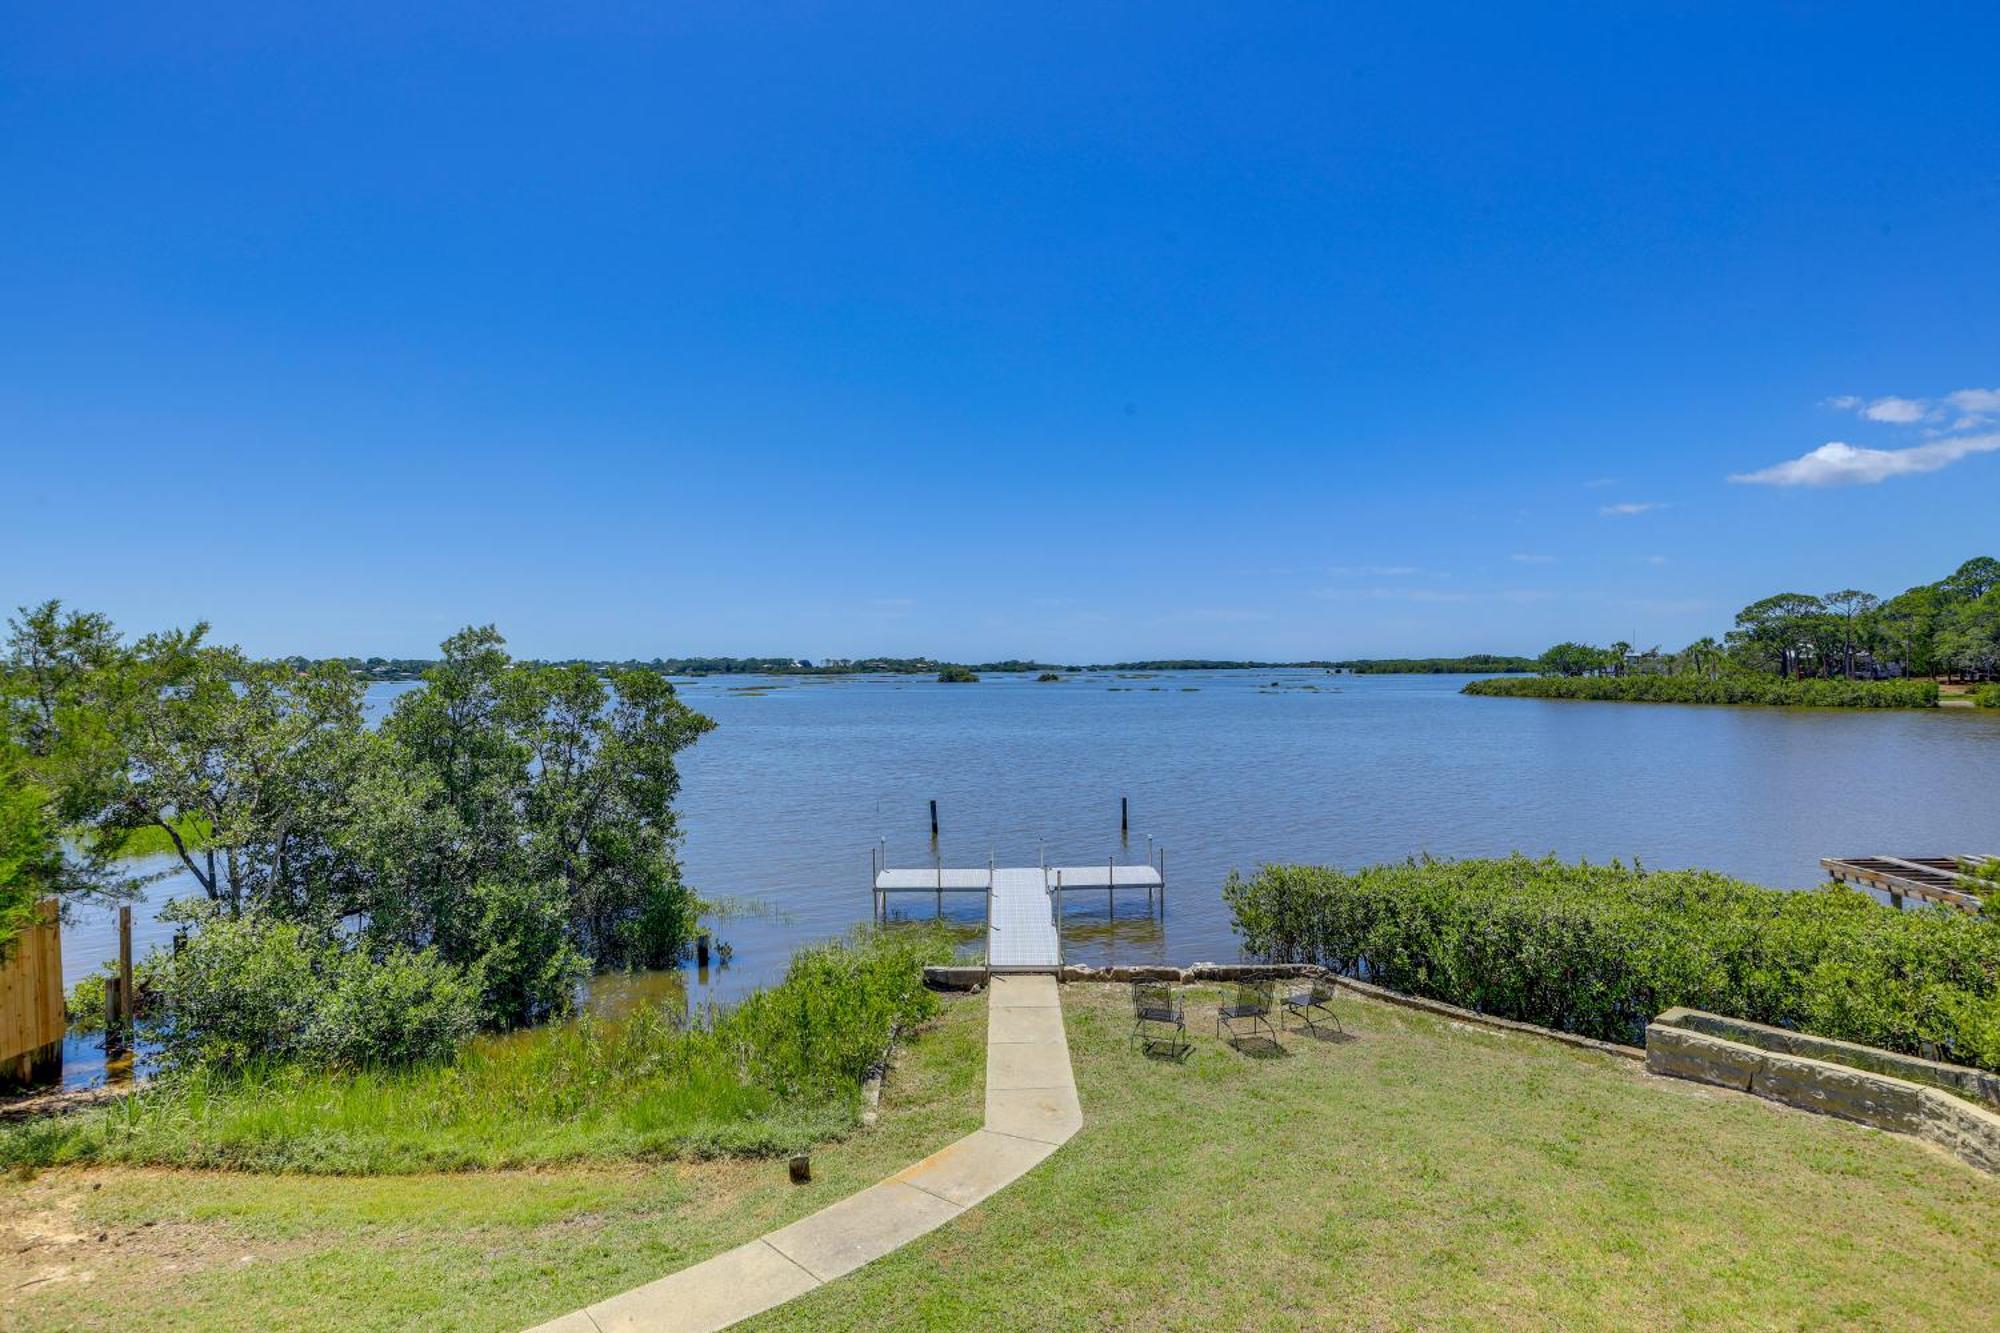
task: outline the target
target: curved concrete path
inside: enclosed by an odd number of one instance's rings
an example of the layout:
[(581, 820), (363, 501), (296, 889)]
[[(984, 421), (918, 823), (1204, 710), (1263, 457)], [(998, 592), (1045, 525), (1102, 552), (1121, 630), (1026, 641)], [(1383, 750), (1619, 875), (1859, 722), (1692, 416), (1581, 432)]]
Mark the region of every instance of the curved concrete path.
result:
[(995, 976), (990, 991), (984, 1127), (883, 1181), (801, 1220), (698, 1264), (542, 1325), (530, 1333), (616, 1333), (720, 1329), (794, 1298), (882, 1256), (947, 1222), (1025, 1174), (1076, 1133), (1082, 1122), (1054, 976)]

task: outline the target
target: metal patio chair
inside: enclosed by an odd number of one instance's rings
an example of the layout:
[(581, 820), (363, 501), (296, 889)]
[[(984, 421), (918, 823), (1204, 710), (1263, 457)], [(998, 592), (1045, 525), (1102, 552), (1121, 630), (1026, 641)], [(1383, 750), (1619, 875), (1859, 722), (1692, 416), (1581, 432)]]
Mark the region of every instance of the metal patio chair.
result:
[(1274, 986), (1270, 980), (1247, 980), (1236, 983), (1233, 1002), (1217, 1007), (1217, 1037), (1226, 1035), (1232, 1044), (1239, 1044), (1245, 1033), (1238, 1029), (1247, 1028), (1247, 1035), (1255, 1037), (1260, 1026), (1266, 1030), (1274, 1044), (1278, 1041), (1278, 1031), (1271, 1021)]
[(1132, 1040), (1146, 1054), (1165, 1053), (1177, 1059), (1192, 1048), (1186, 1034), (1184, 1008), (1173, 986), (1160, 981), (1135, 981), (1130, 985), (1134, 1022)]
[(1281, 1026), (1289, 1015), (1297, 1015), (1308, 1029), (1317, 1033), (1322, 1022), (1330, 1022), (1336, 1031), (1344, 1032), (1344, 1027), (1331, 1005), (1336, 996), (1336, 982), (1332, 976), (1319, 976), (1311, 979), (1307, 988), (1290, 990), (1281, 998)]

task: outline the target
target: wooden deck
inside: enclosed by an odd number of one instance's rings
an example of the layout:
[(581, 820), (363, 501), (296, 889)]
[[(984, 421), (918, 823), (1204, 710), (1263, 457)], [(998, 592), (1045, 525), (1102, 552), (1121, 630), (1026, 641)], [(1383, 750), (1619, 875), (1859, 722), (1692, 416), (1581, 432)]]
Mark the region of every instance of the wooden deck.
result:
[(1974, 912), (1983, 910), (1980, 895), (1965, 888), (1962, 866), (1967, 863), (1979, 864), (1994, 859), (1991, 854), (1965, 854), (1950, 856), (1899, 857), (1882, 855), (1821, 858), (1821, 865), (1834, 880), (1883, 891), (1900, 907), (1903, 897)]

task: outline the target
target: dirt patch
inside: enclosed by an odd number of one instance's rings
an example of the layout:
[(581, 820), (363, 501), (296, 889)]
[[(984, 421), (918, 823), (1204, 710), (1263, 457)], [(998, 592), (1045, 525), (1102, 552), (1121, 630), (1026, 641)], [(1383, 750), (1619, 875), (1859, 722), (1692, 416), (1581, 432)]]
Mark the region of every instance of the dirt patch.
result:
[(137, 1224), (101, 1222), (92, 1218), (90, 1204), (101, 1185), (83, 1173), (49, 1172), (28, 1181), (11, 1181), (0, 1187), (0, 1310), (12, 1310), (42, 1289), (92, 1280), (102, 1271), (116, 1268), (129, 1283), (135, 1272), (167, 1276), (235, 1264), (247, 1265), (299, 1247), (247, 1244), (224, 1224), (148, 1220)]

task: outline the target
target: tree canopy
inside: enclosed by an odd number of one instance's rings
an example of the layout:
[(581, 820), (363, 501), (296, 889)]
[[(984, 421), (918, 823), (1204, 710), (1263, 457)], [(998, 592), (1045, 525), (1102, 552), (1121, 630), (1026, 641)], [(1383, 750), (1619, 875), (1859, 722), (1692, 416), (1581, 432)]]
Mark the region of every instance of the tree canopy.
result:
[(141, 832), (161, 837), (210, 904), (202, 919), (284, 921), (329, 946), (383, 958), (428, 951), (479, 989), (487, 1023), (517, 1024), (565, 1007), (576, 982), (591, 966), (661, 966), (676, 959), (691, 936), (698, 904), (679, 874), (676, 755), (714, 724), (685, 706), (659, 672), (515, 663), (493, 626), (462, 630), (376, 729), (365, 725), (362, 681), (339, 663), (271, 663), (207, 641), (205, 625), (124, 642), (107, 620), (45, 604), (12, 620), (4, 673), (6, 784), (0, 810), (0, 927), (39, 897), (114, 896), (135, 886), (111, 853)]
[(1723, 642), (1704, 636), (1676, 654), (1634, 653), (1627, 643), (1601, 648), (1574, 642), (1557, 643), (1536, 660), (1544, 675), (1681, 674), (1713, 679), (1726, 672), (1745, 672), (1791, 678), (1881, 679), (1948, 674), (1981, 681), (2000, 673), (2000, 560), (1978, 556), (1946, 577), (1885, 599), (1861, 589), (1845, 588), (1821, 595), (1786, 591), (1759, 599), (1739, 611)]

